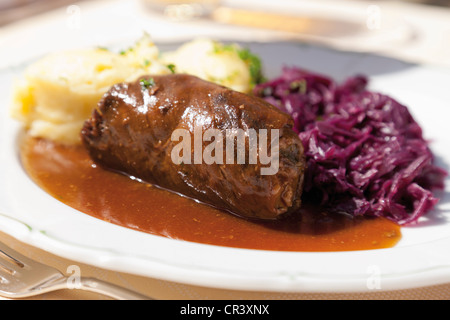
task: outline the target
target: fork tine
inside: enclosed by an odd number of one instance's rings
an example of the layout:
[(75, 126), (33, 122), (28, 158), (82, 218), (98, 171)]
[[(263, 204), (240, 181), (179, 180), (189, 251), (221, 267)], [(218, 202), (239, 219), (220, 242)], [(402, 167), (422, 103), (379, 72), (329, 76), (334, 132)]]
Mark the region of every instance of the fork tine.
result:
[(17, 265), (13, 264), (10, 262), (6, 260), (2, 259), (0, 259), (0, 276), (4, 272), (9, 273), (7, 274), (14, 275), (17, 271)]
[(3, 260), (9, 261), (7, 262), (14, 264), (16, 269), (18, 268), (16, 267), (22, 268), (26, 265), (30, 265), (35, 262), (16, 251), (4, 244), (4, 243), (0, 242), (0, 257), (4, 258)]
[(44, 292), (42, 288), (47, 284), (65, 277), (58, 270), (34, 260), (26, 257), (3, 243), (0, 242), (0, 294), (7, 297), (14, 298), (26, 297)]
[[(67, 289), (67, 278), (63, 273), (53, 267), (28, 258), (12, 249), (0, 242), (0, 296), (12, 298), (19, 298), (28, 297), (56, 290)], [(100, 293), (118, 299), (129, 299), (148, 300), (149, 298), (124, 288), (95, 279), (85, 278), (81, 278), (81, 289)]]
[(1, 251), (0, 252), (0, 269), (4, 269), (6, 271), (10, 273), (12, 273), (16, 272), (24, 267), (24, 264), (10, 256), (5, 254)]

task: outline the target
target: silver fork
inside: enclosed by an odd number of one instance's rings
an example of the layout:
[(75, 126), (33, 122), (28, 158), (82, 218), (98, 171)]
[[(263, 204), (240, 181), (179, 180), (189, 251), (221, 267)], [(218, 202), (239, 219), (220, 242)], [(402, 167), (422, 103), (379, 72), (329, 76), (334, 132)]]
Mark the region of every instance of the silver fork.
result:
[[(70, 279), (56, 269), (33, 260), (19, 253), (0, 242), (0, 296), (13, 299), (30, 297), (53, 291), (71, 288), (68, 284)], [(150, 298), (130, 290), (97, 279), (81, 277), (73, 287), (79, 289), (97, 293), (119, 300), (151, 300)]]

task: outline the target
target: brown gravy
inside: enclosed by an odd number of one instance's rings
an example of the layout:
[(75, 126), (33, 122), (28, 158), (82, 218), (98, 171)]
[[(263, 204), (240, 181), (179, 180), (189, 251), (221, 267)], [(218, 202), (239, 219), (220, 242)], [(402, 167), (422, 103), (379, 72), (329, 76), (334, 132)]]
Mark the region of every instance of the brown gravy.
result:
[(65, 204), (86, 214), (111, 223), (148, 233), (165, 237), (193, 242), (223, 246), (255, 249), (289, 251), (345, 251), (387, 248), (394, 246), (401, 238), (400, 226), (386, 219), (353, 218), (342, 215), (332, 215), (315, 208), (303, 208), (299, 213), (284, 221), (268, 222), (249, 221), (218, 210), (181, 196), (135, 180), (123, 175), (111, 172), (95, 166), (83, 147), (63, 146), (49, 141), (27, 137), (22, 145), (21, 152), (22, 161), (25, 169), (33, 180), (47, 192)]

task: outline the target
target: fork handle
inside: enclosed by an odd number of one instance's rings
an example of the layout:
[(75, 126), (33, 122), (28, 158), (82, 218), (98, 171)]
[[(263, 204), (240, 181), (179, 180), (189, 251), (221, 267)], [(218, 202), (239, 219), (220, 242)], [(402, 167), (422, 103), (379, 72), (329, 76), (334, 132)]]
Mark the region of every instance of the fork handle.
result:
[(116, 285), (111, 283), (106, 282), (93, 278), (82, 277), (80, 280), (80, 287), (76, 287), (79, 289), (97, 293), (108, 296), (115, 299), (122, 300), (153, 300), (148, 297), (139, 293), (127, 289)]

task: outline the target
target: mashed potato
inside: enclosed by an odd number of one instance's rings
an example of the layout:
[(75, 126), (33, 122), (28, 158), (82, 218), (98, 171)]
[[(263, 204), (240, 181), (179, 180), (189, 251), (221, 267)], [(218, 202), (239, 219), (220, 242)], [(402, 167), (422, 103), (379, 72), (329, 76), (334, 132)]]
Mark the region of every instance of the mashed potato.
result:
[(49, 55), (29, 66), (20, 80), (14, 86), (11, 112), (13, 117), (22, 122), (30, 135), (68, 144), (77, 144), (81, 141), (79, 135), (84, 122), (90, 115), (105, 92), (114, 84), (126, 81), (132, 81), (143, 75), (159, 75), (173, 72), (190, 74), (245, 92), (251, 90), (252, 76), (248, 63), (239, 56), (239, 51), (226, 49), (216, 42), (208, 40), (197, 40), (186, 44), (177, 50), (163, 55), (147, 35), (145, 36), (132, 47), (119, 53), (100, 48), (62, 52)]
[(17, 81), (13, 91), (12, 116), (22, 122), (32, 136), (41, 137), (64, 143), (72, 144), (80, 142), (79, 134), (84, 121), (90, 117), (93, 109), (106, 91), (113, 85), (120, 82), (133, 80), (142, 75), (149, 74), (166, 74), (171, 72), (169, 68), (159, 62), (159, 49), (146, 37), (138, 42), (133, 48), (121, 53), (116, 53), (103, 49), (80, 50), (51, 54), (33, 64), (26, 70), (23, 78)]
[(222, 43), (208, 39), (197, 39), (183, 45), (173, 52), (165, 53), (162, 56), (162, 60), (167, 64), (171, 64), (175, 66), (175, 72), (195, 75), (205, 80), (217, 83), (228, 87), (234, 90), (242, 92), (250, 92), (255, 83), (259, 81), (260, 73), (260, 63), (258, 58), (247, 50), (235, 44), (226, 45)]

